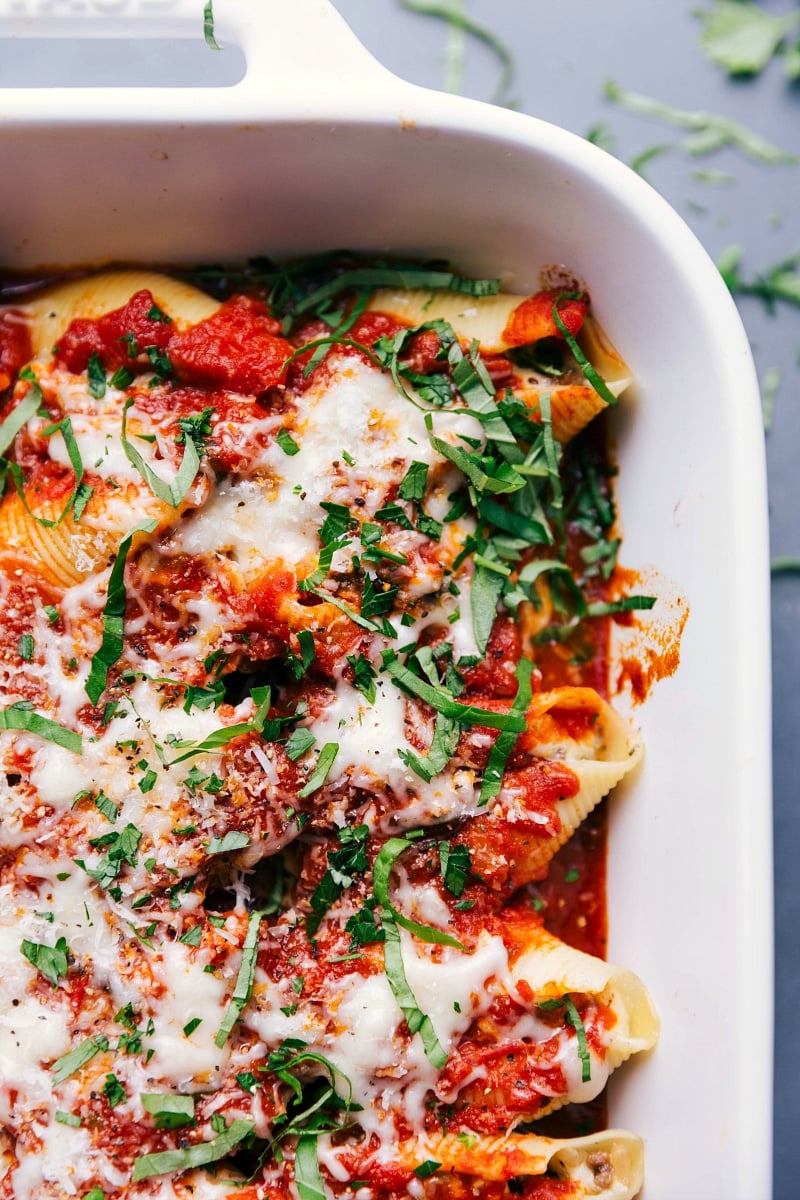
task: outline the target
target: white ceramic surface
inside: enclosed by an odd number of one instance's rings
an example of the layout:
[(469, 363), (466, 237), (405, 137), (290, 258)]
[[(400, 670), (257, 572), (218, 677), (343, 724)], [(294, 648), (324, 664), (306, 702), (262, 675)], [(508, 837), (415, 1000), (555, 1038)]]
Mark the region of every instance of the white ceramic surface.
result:
[[(641, 972), (656, 997), (664, 1024), (656, 1054), (621, 1071), (611, 1090), (611, 1120), (643, 1133), (647, 1144), (646, 1200), (770, 1200), (772, 1034), (771, 844), (766, 492), (757, 387), (743, 328), (716, 270), (683, 222), (642, 180), (592, 145), (529, 117), (412, 87), (386, 73), (360, 46), (325, 0), (215, 0), (217, 40), (244, 47), (248, 71), (236, 87), (209, 89), (0, 89), (0, 155), (6, 179), (0, 211), (4, 264), (13, 267), (119, 260), (222, 261), (258, 254), (288, 255), (337, 246), (447, 256), (468, 271), (503, 274), (513, 289), (534, 289), (542, 264), (564, 262), (590, 282), (598, 317), (633, 366), (638, 382), (630, 411), (619, 419), (620, 500), (626, 565), (655, 563), (678, 583), (691, 604), (679, 670), (638, 713), (648, 745), (646, 764), (634, 784), (612, 801), (610, 868), (610, 956)], [(39, 33), (44, 14), (50, 34), (142, 34), (156, 27), (172, 36), (199, 35), (198, 2), (141, 0), (141, 4), (8, 0), (0, 8), (0, 35)]]

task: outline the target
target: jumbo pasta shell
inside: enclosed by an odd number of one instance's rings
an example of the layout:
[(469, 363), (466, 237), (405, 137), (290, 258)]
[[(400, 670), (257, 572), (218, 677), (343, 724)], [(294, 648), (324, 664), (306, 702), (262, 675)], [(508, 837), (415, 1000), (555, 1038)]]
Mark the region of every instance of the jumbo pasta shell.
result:
[(57, 522), (63, 510), (66, 498), (29, 501), (29, 512), (16, 492), (8, 493), (0, 505), (0, 545), (4, 553), (23, 561), (47, 583), (59, 590), (65, 590), (81, 582), (94, 571), (105, 567), (135, 520), (155, 519), (160, 525), (175, 519), (175, 511), (153, 496), (143, 496), (139, 489), (131, 486), (112, 498), (93, 495), (79, 524), (70, 511), (59, 523), (50, 526), (43, 524), (43, 520)]
[[(653, 1048), (658, 1039), (660, 1024), (654, 1005), (643, 983), (634, 973), (574, 949), (547, 932), (542, 926), (532, 926), (526, 937), (526, 947), (513, 964), (510, 977), (514, 985), (529, 988), (539, 1002), (560, 998), (568, 994), (587, 994), (612, 1010), (616, 1019), (604, 1060), (607, 1073), (611, 1072), (633, 1055)], [(570, 1095), (552, 1100), (536, 1112), (536, 1119), (543, 1116), (575, 1098)]]
[[(569, 839), (580, 824), (604, 797), (640, 762), (643, 754), (643, 744), (638, 732), (592, 689), (565, 687), (536, 695), (529, 711), (525, 748), (533, 755), (562, 762), (578, 777), (580, 786), (575, 795), (562, 798), (554, 802), (562, 825), (559, 833), (527, 848), (524, 855), (524, 864), (517, 862), (518, 882), (522, 883), (521, 873), (528, 879), (537, 878), (558, 849)], [(589, 726), (583, 737), (577, 737), (571, 719), (576, 715), (588, 718)]]
[[(4, 552), (18, 558), (36, 571), (44, 581), (62, 591), (82, 581), (107, 552), (106, 537), (96, 531), (80, 530), (70, 512), (58, 526), (46, 527), (28, 513), (18, 495), (12, 493), (7, 495), (0, 506), (0, 543)], [(48, 520), (57, 521), (65, 502), (49, 500), (37, 505), (37, 515)]]
[[(388, 313), (396, 319), (415, 325), (438, 319), (447, 321), (462, 340), (476, 339), (483, 351), (492, 354), (503, 353), (514, 345), (504, 335), (512, 313), (528, 298), (507, 293), (484, 297), (472, 297), (448, 291), (378, 289), (371, 297), (368, 308)], [(534, 412), (538, 411), (541, 396), (546, 392), (550, 398), (553, 433), (558, 442), (566, 443), (608, 405), (590, 383), (584, 382), (561, 383), (556, 379), (518, 367), (513, 392)], [(577, 340), (587, 358), (602, 377), (614, 395), (619, 396), (631, 383), (631, 371), (595, 320), (586, 315)]]
[(149, 290), (157, 303), (173, 320), (179, 328), (192, 325), (212, 315), (220, 306), (219, 302), (188, 284), (150, 271), (108, 271), (86, 278), (75, 279), (51, 289), (36, 298), (22, 308), (29, 322), (34, 356), (47, 355), (67, 327), (75, 318), (96, 318), (125, 305), (136, 291)]
[(484, 351), (491, 353), (500, 353), (509, 346), (503, 339), (503, 332), (513, 312), (526, 297), (502, 292), (492, 296), (475, 297), (447, 290), (404, 289), (377, 289), (372, 295), (368, 305), (369, 309), (386, 313), (401, 321), (416, 325), (435, 320), (446, 320), (461, 338), (468, 340), (476, 339)]
[[(422, 1143), (404, 1143), (401, 1147), (401, 1159), (406, 1162), (432, 1160), (442, 1164), (433, 1181), (441, 1181), (449, 1174), (469, 1178), (471, 1194), (481, 1196), (483, 1183), (500, 1183), (523, 1176), (540, 1176), (548, 1172), (560, 1180), (568, 1181), (574, 1186), (566, 1195), (572, 1200), (600, 1197), (604, 1200), (630, 1200), (637, 1195), (643, 1184), (643, 1145), (640, 1137), (623, 1130), (610, 1130), (572, 1139), (551, 1139), (529, 1134), (509, 1134), (496, 1137), (473, 1136), (466, 1138), (450, 1135), (428, 1138)], [(425, 1189), (436, 1190), (435, 1182)]]

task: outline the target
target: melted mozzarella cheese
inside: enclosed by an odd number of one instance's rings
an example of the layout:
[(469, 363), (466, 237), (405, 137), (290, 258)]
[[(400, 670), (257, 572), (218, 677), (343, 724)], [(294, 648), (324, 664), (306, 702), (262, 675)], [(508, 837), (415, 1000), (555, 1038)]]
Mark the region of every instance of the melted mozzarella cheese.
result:
[(52, 1094), (51, 1076), (42, 1064), (57, 1058), (68, 1049), (70, 1040), (68, 1014), (65, 1008), (51, 1004), (31, 991), (36, 978), (36, 970), (21, 953), (22, 939), (53, 944), (57, 941), (44, 921), (18, 910), (18, 920), (12, 925), (0, 925), (0, 960), (3, 966), (0, 982), (0, 1122), (13, 1125), (18, 1116), (14, 1110), (21, 1105), (23, 1111), (48, 1104)]
[[(93, 1177), (96, 1156), (92, 1151), (91, 1137), (87, 1130), (63, 1125), (52, 1119), (46, 1123), (37, 1121), (33, 1123), (32, 1130), (41, 1143), (39, 1153), (25, 1155), (12, 1173), (15, 1200), (40, 1200), (44, 1196), (79, 1196), (83, 1194), (81, 1186)], [(50, 1191), (51, 1185), (58, 1188), (58, 1192)]]
[(309, 727), (319, 746), (334, 742), (338, 749), (326, 781), (331, 788), (346, 783), (382, 795), (389, 789), (393, 798), (385, 814), (378, 818), (372, 809), (363, 818), (373, 826), (377, 821), (382, 829), (409, 829), (479, 812), (479, 790), (474, 770), (460, 765), (449, 766), (427, 782), (405, 762), (402, 755), (409, 752), (420, 754), (407, 740), (405, 732), (405, 697), (386, 677), (376, 680), (376, 701), (371, 705), (363, 695), (343, 680), (338, 681), (333, 698)]
[(267, 559), (275, 556), (272, 550), (278, 530), (266, 519), (274, 510), (266, 505), (274, 489), (258, 480), (244, 479), (221, 483), (205, 506), (182, 523), (174, 538), (174, 545), (183, 553), (203, 557), (214, 555), (229, 557), (237, 566), (247, 581), (257, 575)]
[[(302, 417), (298, 417), (291, 433), (300, 451), (288, 456), (275, 440), (260, 455), (262, 477), (221, 484), (203, 513), (185, 522), (175, 535), (175, 548), (193, 554), (230, 553), (248, 577), (267, 561), (278, 558), (290, 565), (312, 564), (320, 550), (319, 531), (326, 517), (322, 502), (340, 503), (368, 518), (384, 503), (388, 490), (400, 484), (412, 459), (440, 469), (442, 477), (431, 491), (431, 509), (443, 503), (455, 484), (453, 473), (433, 448), (422, 412), (398, 392), (388, 376), (348, 357), (335, 362), (333, 378), (311, 387), (303, 398)], [(454, 445), (462, 434), (481, 437), (478, 423), (462, 411), (435, 414), (435, 434)], [(353, 553), (342, 550), (333, 557), (333, 570), (345, 569)], [(404, 541), (417, 547), (427, 541), (422, 534), (404, 532)], [(355, 459), (354, 466), (345, 462), (345, 453)]]
[[(179, 943), (165, 943), (161, 950), (156, 976), (165, 989), (154, 1022), (155, 1028), (148, 1045), (154, 1052), (147, 1066), (154, 1080), (167, 1081), (168, 1085), (182, 1092), (204, 1092), (218, 1087), (230, 1056), (230, 1041), (221, 1048), (216, 1046), (215, 1040), (227, 1006), (227, 985), (225, 980), (203, 969), (206, 964)], [(201, 1023), (187, 1035), (183, 1029), (195, 1018)]]
[[(385, 974), (367, 976), (353, 975), (345, 977), (331, 1003), (335, 1011), (335, 1033), (321, 1044), (320, 1050), (351, 1081), (354, 1101), (364, 1107), (357, 1120), (367, 1133), (377, 1134), (382, 1144), (378, 1156), (390, 1159), (393, 1152), (393, 1117), (400, 1112), (409, 1122), (421, 1129), (426, 1112), (426, 1104), (440, 1073), (426, 1055), (421, 1038), (403, 1036), (404, 1019)], [(484, 935), (471, 955), (445, 947), (433, 953), (401, 930), (402, 953), (407, 979), (422, 1011), (430, 1017), (441, 1045), (449, 1053), (479, 1013), (487, 1008), (493, 995), (492, 981), (504, 978), (508, 967), (507, 954), (501, 938)], [(335, 1149), (328, 1149), (335, 1159)]]

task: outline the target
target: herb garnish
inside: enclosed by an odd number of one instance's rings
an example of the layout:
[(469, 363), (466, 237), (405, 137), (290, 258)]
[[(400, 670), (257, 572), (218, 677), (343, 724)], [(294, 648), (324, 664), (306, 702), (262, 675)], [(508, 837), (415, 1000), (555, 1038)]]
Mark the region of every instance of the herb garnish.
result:
[(187, 495), (195, 479), (200, 463), (200, 454), (193, 435), (197, 436), (196, 429), (192, 423), (193, 419), (186, 419), (181, 426), (185, 447), (182, 461), (174, 480), (170, 482), (161, 479), (145, 460), (127, 436), (127, 413), (134, 403), (134, 399), (128, 398), (123, 408), (120, 438), (127, 458), (139, 472), (154, 494), (173, 508), (178, 508)]
[(250, 845), (251, 839), (249, 835), (243, 831), (234, 830), (227, 833), (221, 838), (212, 837), (208, 844), (207, 851), (208, 856), (230, 852), (245, 848)]
[(324, 744), (320, 751), (316, 766), (304, 786), (298, 793), (298, 797), (304, 799), (323, 786), (338, 753), (339, 747), (337, 743), (330, 742)]
[[(485, 45), (498, 58), (501, 68), (501, 75), (491, 97), (491, 103), (512, 107), (516, 106), (508, 94), (514, 76), (514, 59), (508, 46), (489, 28), (471, 19), (455, 7), (429, 0), (400, 0), (401, 6), (413, 12), (445, 21), (452, 28), (468, 35)], [(448, 90), (457, 91), (458, 78), (451, 78)]]
[(216, 1162), (230, 1154), (254, 1129), (253, 1121), (238, 1118), (233, 1120), (230, 1126), (211, 1141), (196, 1143), (183, 1149), (174, 1149), (148, 1154), (137, 1158), (133, 1164), (132, 1181), (137, 1182), (144, 1179), (163, 1174), (183, 1171)]
[(797, 156), (784, 151), (731, 118), (717, 114), (701, 111), (679, 109), (638, 93), (623, 88), (611, 80), (605, 84), (605, 97), (630, 111), (692, 131), (680, 144), (689, 155), (705, 155), (726, 146), (734, 146), (750, 157), (760, 161), (773, 164), (797, 162)]
[(263, 914), (260, 910), (251, 912), (242, 951), (242, 958), (233, 993), (221, 1025), (215, 1039), (215, 1043), (220, 1049), (224, 1046), (233, 1028), (251, 997), (258, 949), (260, 926)]
[(171, 766), (184, 761), (201, 753), (217, 751), (225, 746), (235, 738), (252, 732), (263, 733), (271, 703), (271, 689), (267, 687), (258, 687), (251, 690), (251, 696), (257, 707), (253, 716), (250, 720), (215, 730), (200, 741), (173, 738), (170, 742), (171, 747), (185, 751), (165, 765)]
[(449, 271), (412, 267), (356, 266), (342, 272), (294, 304), (291, 311), (292, 320), (303, 314), (313, 312), (333, 297), (344, 291), (359, 288), (397, 287), (403, 289), (414, 289), (449, 290), (472, 296), (494, 295), (499, 291), (500, 281), (496, 279), (468, 279)]
[(20, 377), (30, 382), (31, 386), (24, 398), (3, 421), (0, 425), (0, 454), (4, 454), (13, 442), (17, 434), (38, 411), (40, 406), (43, 402), (43, 395), (35, 375), (30, 368), (25, 368), (20, 373)]
[(454, 699), (451, 693), (441, 684), (434, 685), (421, 678), (406, 665), (402, 664), (394, 651), (386, 650), (382, 654), (383, 667), (400, 689), (423, 700), (445, 716), (453, 718), (464, 724), (517, 732), (525, 730), (525, 719), (513, 713), (505, 714), (483, 709), (477, 706), (464, 704)]
[(93, 1059), (98, 1053), (107, 1051), (109, 1047), (108, 1039), (103, 1035), (99, 1034), (86, 1039), (71, 1051), (59, 1058), (53, 1065), (53, 1085), (57, 1086)]
[[(517, 733), (509, 731), (502, 731), (492, 746), (484, 773), (480, 795), (479, 804), (483, 806), (491, 799), (498, 795), (502, 787), (505, 765), (513, 749), (517, 739)], [(531, 677), (535, 665), (530, 660), (523, 657), (519, 661), (516, 669), (517, 685), (517, 693), (509, 711), (524, 718), (532, 700)]]
[(124, 645), (124, 618), (127, 599), (124, 584), (124, 573), (126, 561), (135, 534), (142, 532), (152, 532), (156, 527), (158, 521), (151, 519), (142, 522), (133, 528), (121, 542), (110, 573), (106, 603), (103, 610), (103, 633), (101, 645), (92, 658), (90, 671), (85, 687), (86, 694), (93, 704), (97, 704), (107, 685), (109, 669), (120, 659)]
[(32, 703), (28, 701), (20, 701), (0, 711), (0, 730), (18, 730), (32, 733), (77, 754), (81, 754), (83, 744), (81, 735), (34, 711)]
[(471, 860), (468, 847), (460, 843), (451, 844), (444, 841), (439, 843), (440, 866), (442, 879), (448, 891), (457, 898), (461, 897), (471, 870)]
[(328, 866), (322, 879), (310, 898), (311, 913), (306, 920), (306, 928), (311, 938), (317, 933), (323, 917), (332, 904), (368, 869), (367, 844), (369, 837), (369, 828), (365, 823), (353, 828), (345, 827), (338, 832), (339, 849), (328, 852)]
[[(25, 480), (19, 464), (0, 459), (0, 478), (7, 473), (11, 476), (17, 493), (28, 515), (44, 528), (57, 528), (71, 512), (78, 522), (93, 494), (93, 488), (84, 483), (84, 466), (70, 418), (67, 414), (61, 421), (49, 424), (42, 429), (41, 437), (49, 437), (61, 432), (75, 477), (75, 483), (58, 518), (45, 518), (34, 512), (30, 507), (25, 490)], [(0, 453), (4, 452), (24, 423), (21, 418), (27, 412), (29, 417), (40, 411), (44, 396), (31, 368), (25, 368), (19, 376), (31, 381), (31, 388), (25, 399), (10, 415), (0, 428)]]
[(800, 12), (796, 11), (781, 15), (769, 13), (750, 0), (717, 0), (709, 11), (700, 11), (697, 15), (703, 23), (701, 45), (706, 56), (732, 76), (756, 74), (763, 70), (782, 46), (786, 37), (800, 21)]
[(552, 1011), (564, 1007), (566, 1020), (575, 1030), (578, 1046), (578, 1052), (582, 1067), (582, 1082), (589, 1082), (591, 1078), (591, 1061), (584, 1024), (572, 999), (568, 994), (560, 998), (539, 1002), (538, 1007), (543, 1011)]
[(206, 0), (203, 11), (203, 30), (205, 43), (211, 49), (217, 51), (222, 50), (215, 38), (215, 25), (213, 9), (213, 0)]
[(142, 832), (129, 822), (121, 831), (110, 832), (89, 840), (89, 844), (92, 848), (106, 850), (94, 868), (87, 867), (84, 860), (75, 860), (80, 867), (103, 888), (107, 889), (118, 877), (124, 865), (136, 866), (137, 854)]
[(69, 950), (66, 939), (62, 936), (58, 938), (54, 946), (50, 947), (44, 944), (32, 942), (26, 939), (22, 941), (20, 949), (24, 957), (55, 987), (60, 979), (66, 976), (68, 970)]
[(143, 1109), (155, 1117), (155, 1125), (157, 1129), (176, 1129), (194, 1123), (195, 1100), (193, 1096), (173, 1093), (141, 1093), (140, 1098)]
[(413, 844), (412, 838), (390, 838), (381, 848), (373, 866), (373, 883), (375, 898), (381, 909), (381, 927), (383, 932), (385, 972), (392, 992), (405, 1017), (407, 1025), (412, 1034), (420, 1033), (427, 1058), (440, 1070), (447, 1063), (447, 1054), (439, 1041), (430, 1017), (421, 1010), (408, 983), (402, 956), (402, 946), (399, 927), (404, 927), (415, 936), (430, 944), (443, 945), (463, 950), (463, 945), (456, 939), (440, 930), (415, 922), (394, 908), (389, 895), (389, 881), (392, 869), (398, 858)]

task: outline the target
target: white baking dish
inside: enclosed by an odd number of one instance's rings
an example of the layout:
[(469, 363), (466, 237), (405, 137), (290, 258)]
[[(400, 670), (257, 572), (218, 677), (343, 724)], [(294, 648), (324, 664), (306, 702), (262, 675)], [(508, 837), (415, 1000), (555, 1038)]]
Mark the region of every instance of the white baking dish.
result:
[[(335, 246), (449, 257), (467, 271), (504, 274), (513, 290), (533, 290), (542, 264), (564, 263), (590, 283), (598, 317), (636, 371), (637, 392), (619, 421), (620, 501), (627, 565), (654, 563), (676, 581), (690, 605), (678, 675), (661, 684), (636, 716), (644, 728), (648, 758), (636, 782), (612, 802), (610, 865), (610, 956), (640, 972), (656, 997), (664, 1027), (659, 1049), (612, 1081), (611, 1120), (645, 1135), (649, 1200), (770, 1200), (772, 982), (766, 489), (757, 389), (744, 330), (714, 267), (685, 225), (642, 180), (589, 144), (532, 118), (411, 87), (389, 75), (366, 54), (325, 0), (216, 0), (218, 41), (243, 46), (248, 65), (242, 82), (230, 88), (0, 90), (3, 260), (10, 267), (114, 261), (222, 261), (263, 253), (286, 256)], [(97, 0), (87, 17), (57, 5), (13, 1), (1, 29), (7, 35), (43, 32), (76, 35), (200, 36), (201, 4), (143, 0), (139, 11)]]

